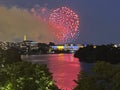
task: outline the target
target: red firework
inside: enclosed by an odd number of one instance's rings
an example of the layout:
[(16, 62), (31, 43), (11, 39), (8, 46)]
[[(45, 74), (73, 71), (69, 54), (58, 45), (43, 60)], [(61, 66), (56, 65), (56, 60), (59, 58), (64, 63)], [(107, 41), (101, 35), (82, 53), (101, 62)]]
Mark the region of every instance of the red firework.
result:
[(62, 8), (58, 8), (52, 11), (52, 13), (50, 15), (49, 20), (49, 24), (50, 24), (53, 29), (54, 27), (54, 31), (52, 31), (53, 33), (57, 38), (59, 40), (64, 42), (69, 39), (73, 38), (77, 31), (78, 31), (79, 25), (79, 18), (77, 14), (72, 10), (66, 7), (60, 7)]

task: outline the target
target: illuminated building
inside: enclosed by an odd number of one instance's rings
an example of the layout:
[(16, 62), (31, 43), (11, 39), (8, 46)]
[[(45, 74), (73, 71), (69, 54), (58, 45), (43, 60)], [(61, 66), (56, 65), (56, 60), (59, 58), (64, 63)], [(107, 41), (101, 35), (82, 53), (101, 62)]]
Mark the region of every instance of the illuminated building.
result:
[(71, 45), (66, 44), (64, 45), (60, 45), (52, 46), (50, 47), (54, 50), (65, 50), (76, 51), (80, 48), (84, 48), (84, 46), (79, 44), (80, 45), (76, 45), (70, 44)]
[(58, 51), (59, 50), (63, 50), (64, 48), (64, 46), (57, 46)]

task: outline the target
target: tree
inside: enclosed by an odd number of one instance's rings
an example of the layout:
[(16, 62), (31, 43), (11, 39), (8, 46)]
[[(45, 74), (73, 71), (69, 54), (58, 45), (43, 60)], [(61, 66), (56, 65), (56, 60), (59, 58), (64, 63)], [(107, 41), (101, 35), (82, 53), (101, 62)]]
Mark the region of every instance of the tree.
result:
[(96, 46), (96, 48), (93, 47), (95, 46), (89, 45), (84, 48), (81, 48), (77, 51), (75, 52), (74, 56), (78, 58), (79, 58), (80, 61), (89, 62), (104, 61), (114, 64), (119, 63), (120, 62), (119, 58), (120, 60), (120, 48), (113, 47), (113, 45), (104, 45)]
[(20, 56), (19, 50), (18, 50), (15, 48), (10, 48), (6, 50), (4, 50), (0, 49), (0, 64), (5, 64), (3, 65), (8, 64), (12, 64), (13, 63), (22, 61), (21, 58), (21, 54)]
[(104, 62), (100, 62), (100, 61), (96, 63), (91, 73), (87, 74), (88, 73), (83, 72), (79, 74), (78, 79), (79, 80), (75, 81), (77, 84), (77, 86), (73, 89), (76, 90), (120, 90), (120, 64), (116, 65), (113, 65), (109, 63)]
[(49, 42), (49, 46), (55, 46), (55, 43), (53, 42)]
[(14, 48), (9, 48), (11, 49), (5, 50), (0, 49), (0, 90), (59, 90), (57, 86), (55, 85), (53, 80), (52, 79), (52, 75), (49, 71), (49, 70), (46, 65), (33, 64), (29, 62), (25, 62), (21, 60), (19, 52), (20, 51)]
[(19, 62), (17, 63), (16, 63), (9, 65), (5, 66), (7, 67), (1, 68), (0, 69), (0, 90), (58, 90), (57, 86), (55, 85), (53, 80), (52, 79), (52, 75), (49, 71), (46, 65), (43, 65), (33, 64), (29, 62)]
[(49, 52), (50, 46), (44, 43), (39, 43), (38, 45), (39, 49), (37, 49), (41, 52), (39, 53), (46, 54)]

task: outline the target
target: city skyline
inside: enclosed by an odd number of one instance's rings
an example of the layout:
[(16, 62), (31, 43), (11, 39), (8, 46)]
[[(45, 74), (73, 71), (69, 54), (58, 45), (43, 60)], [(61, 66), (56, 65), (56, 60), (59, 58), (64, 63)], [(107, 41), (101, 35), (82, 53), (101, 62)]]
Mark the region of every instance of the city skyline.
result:
[[(70, 8), (77, 13), (80, 19), (80, 24), (79, 31), (75, 38), (74, 37), (73, 43), (94, 44), (103, 44), (116, 43), (120, 43), (120, 37), (119, 32), (120, 34), (120, 28), (119, 23), (120, 25), (120, 20), (119, 15), (120, 17), (120, 13), (119, 11), (120, 7), (119, 5), (120, 1), (106, 0), (102, 0), (98, 1), (94, 0), (78, 0), (80, 1), (74, 0), (76, 1), (71, 0), (67, 1), (68, 0), (57, 0), (55, 1), (45, 0), (5, 0), (0, 0), (0, 15), (1, 13), (0, 22), (0, 35), (1, 40), (21, 40), (23, 36), (23, 35), (27, 33), (29, 39), (33, 39), (32, 40), (49, 42), (53, 40), (53, 42), (55, 37), (48, 35), (52, 35), (51, 32), (48, 31), (49, 27), (44, 23), (35, 18), (34, 18), (30, 15), (30, 11), (34, 8), (38, 6), (42, 9), (44, 10), (46, 7), (47, 11), (49, 8), (49, 11), (57, 8), (65, 6)], [(42, 27), (43, 31), (39, 31)], [(15, 21), (17, 20), (18, 22)]]

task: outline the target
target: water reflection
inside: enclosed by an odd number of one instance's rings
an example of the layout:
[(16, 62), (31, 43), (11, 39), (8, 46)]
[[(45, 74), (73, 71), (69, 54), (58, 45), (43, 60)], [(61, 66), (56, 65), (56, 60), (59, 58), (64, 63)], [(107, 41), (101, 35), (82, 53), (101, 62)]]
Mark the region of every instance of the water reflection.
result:
[(76, 80), (77, 78), (77, 74), (79, 73), (80, 69), (80, 65), (78, 59), (73, 57), (73, 54), (58, 54), (57, 56), (53, 54), (54, 55), (50, 55), (49, 60), (48, 66), (49, 66), (51, 72), (53, 73), (53, 77), (56, 82), (57, 85), (61, 88), (67, 89), (68, 90), (72, 90), (73, 86), (74, 88), (76, 84), (75, 84), (73, 80)]
[(73, 57), (73, 54), (48, 54), (50, 55), (45, 55), (33, 56), (29, 56), (29, 58), (28, 58), (31, 62), (36, 63), (41, 63), (39, 64), (43, 63), (48, 65), (48, 67), (53, 74), (53, 78), (56, 82), (57, 86), (63, 90), (72, 90), (76, 85), (76, 83), (72, 80), (76, 80), (77, 79), (77, 75), (80, 71), (81, 67), (80, 69), (80, 64), (78, 60), (78, 59)]

